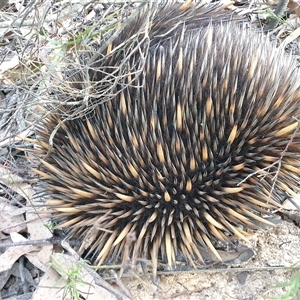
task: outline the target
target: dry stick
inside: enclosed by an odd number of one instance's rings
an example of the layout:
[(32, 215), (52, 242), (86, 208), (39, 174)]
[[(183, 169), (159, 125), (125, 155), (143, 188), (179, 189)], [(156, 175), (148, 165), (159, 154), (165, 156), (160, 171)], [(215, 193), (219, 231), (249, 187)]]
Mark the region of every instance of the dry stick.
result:
[[(8, 248), (13, 247), (28, 245), (41, 245), (50, 244), (54, 245), (56, 244), (60, 244), (66, 239), (62, 238), (56, 237), (52, 237), (48, 239), (31, 240), (23, 241), (24, 242), (8, 243), (0, 244), (0, 249), (4, 249)], [(75, 239), (70, 239), (72, 240), (68, 240), (68, 243), (73, 246), (77, 246), (81, 244), (80, 243), (79, 241)]]

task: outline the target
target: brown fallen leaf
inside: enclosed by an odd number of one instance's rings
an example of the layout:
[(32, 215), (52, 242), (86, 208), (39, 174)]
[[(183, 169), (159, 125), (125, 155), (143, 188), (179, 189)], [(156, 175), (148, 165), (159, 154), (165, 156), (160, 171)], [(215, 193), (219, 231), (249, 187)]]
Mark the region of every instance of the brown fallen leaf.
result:
[(299, 2), (298, 2), (294, 0), (289, 0), (289, 3), (288, 1), (287, 7), (293, 11), (299, 18), (300, 15), (300, 6)]
[(0, 255), (0, 272), (3, 272), (8, 270), (12, 268), (13, 265), (21, 256), (26, 254), (30, 252), (37, 251), (39, 248), (37, 246), (33, 246), (29, 245), (27, 246), (21, 246), (11, 247), (7, 249), (6, 249), (4, 253)]

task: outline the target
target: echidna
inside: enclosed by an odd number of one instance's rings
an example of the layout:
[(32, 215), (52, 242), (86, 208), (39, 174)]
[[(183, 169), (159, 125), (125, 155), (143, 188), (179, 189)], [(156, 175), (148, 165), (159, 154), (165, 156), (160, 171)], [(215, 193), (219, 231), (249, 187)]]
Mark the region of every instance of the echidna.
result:
[[(300, 169), (300, 134), (299, 130), (300, 100), (299, 73), (293, 60), (275, 47), (263, 35), (244, 28), (239, 22), (229, 21), (220, 5), (184, 4), (172, 4), (153, 11), (149, 22), (144, 22), (147, 14), (143, 11), (136, 19), (130, 21), (117, 37), (95, 61), (90, 71), (90, 82), (99, 82), (92, 88), (101, 90), (104, 77), (112, 73), (123, 63), (128, 73), (123, 82), (115, 85), (112, 89), (114, 95), (110, 101), (97, 104), (91, 113), (68, 121), (61, 112), (67, 112), (68, 106), (62, 105), (58, 111), (49, 113), (37, 128), (37, 156), (41, 164), (35, 170), (39, 177), (39, 187), (47, 199), (46, 203), (58, 221), (60, 227), (69, 228), (69, 235), (85, 241), (80, 251), (89, 246), (89, 253), (98, 265), (120, 260), (124, 251), (127, 235), (135, 231), (137, 239), (130, 248), (130, 257), (151, 259), (155, 271), (161, 258), (173, 267), (180, 254), (193, 266), (196, 259), (202, 259), (199, 249), (203, 246), (218, 255), (213, 243), (217, 241), (229, 242), (232, 237), (245, 238), (248, 229), (257, 229), (256, 221), (266, 222), (262, 216), (273, 214), (283, 194), (294, 197), (298, 188)], [(136, 34), (129, 59), (125, 60), (121, 44)], [(49, 146), (49, 140), (54, 128), (53, 148)], [(134, 71), (142, 67), (141, 73)]]

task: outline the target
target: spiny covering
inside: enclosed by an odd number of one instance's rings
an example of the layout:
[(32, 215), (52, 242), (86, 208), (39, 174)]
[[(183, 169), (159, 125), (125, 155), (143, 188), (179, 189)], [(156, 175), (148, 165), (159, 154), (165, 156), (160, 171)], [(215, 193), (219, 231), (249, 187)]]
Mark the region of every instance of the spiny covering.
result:
[[(149, 28), (149, 40), (142, 73), (127, 76), (127, 87), (114, 87), (119, 93), (110, 101), (97, 105), (93, 112), (84, 117), (63, 122), (60, 113), (50, 113), (37, 128), (39, 149), (35, 152), (41, 164), (35, 170), (40, 177), (39, 187), (47, 199), (47, 203), (61, 227), (69, 228), (71, 236), (85, 240), (81, 252), (87, 247), (98, 265), (108, 262), (117, 262), (122, 258), (128, 234), (135, 231), (137, 239), (131, 246), (129, 253), (133, 258), (150, 258), (156, 271), (159, 259), (166, 260), (172, 267), (181, 254), (193, 266), (196, 259), (202, 260), (199, 248), (207, 248), (219, 257), (214, 246), (215, 241), (229, 241), (232, 236), (245, 238), (247, 229), (257, 229), (256, 221), (265, 222), (262, 216), (279, 207), (278, 203), (284, 193), (294, 197), (298, 188), (300, 169), (300, 140), (299, 125), (296, 117), (300, 115), (300, 99), (299, 74), (292, 60), (268, 42), (266, 37), (242, 28), (234, 22), (220, 22), (225, 12), (219, 12), (215, 6), (192, 5), (167, 7), (155, 13)], [(131, 34), (145, 30), (141, 26), (142, 15), (131, 22), (110, 46), (113, 50)], [(101, 60), (102, 66), (119, 66), (123, 59), (121, 53), (112, 51), (107, 57)], [(128, 62), (128, 69), (133, 70), (143, 56), (136, 50)], [(51, 152), (46, 156), (49, 149), (49, 137), (58, 123), (62, 123), (54, 136)], [(94, 70), (90, 78), (99, 79), (102, 73)], [(173, 19), (181, 21), (174, 27)], [(212, 21), (207, 21), (207, 16), (214, 16)]]

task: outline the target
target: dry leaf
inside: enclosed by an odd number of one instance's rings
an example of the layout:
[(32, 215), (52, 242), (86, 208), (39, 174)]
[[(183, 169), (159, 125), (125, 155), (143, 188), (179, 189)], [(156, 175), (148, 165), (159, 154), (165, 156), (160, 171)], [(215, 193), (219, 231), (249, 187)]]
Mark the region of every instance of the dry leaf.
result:
[(23, 245), (21, 246), (11, 247), (7, 249), (4, 253), (0, 255), (0, 272), (3, 272), (11, 269), (13, 265), (21, 256), (33, 251), (37, 251), (38, 247), (30, 245)]
[[(46, 215), (38, 216), (38, 211), (37, 207), (41, 202), (37, 199), (33, 197), (34, 192), (31, 186), (22, 182), (22, 178), (14, 174), (10, 170), (0, 165), (0, 182), (4, 184), (22, 196), (27, 200), (27, 211), (26, 215), (27, 225), (27, 229), (31, 239), (34, 240), (47, 239), (53, 236), (50, 231), (45, 225), (49, 217)], [(33, 255), (29, 255), (28, 258), (36, 267), (44, 271), (47, 269), (47, 264), (50, 260), (50, 258), (53, 249), (53, 245), (41, 245), (38, 252)], [(23, 241), (26, 240), (23, 236)]]
[[(49, 220), (49, 215), (39, 214), (42, 210), (39, 206), (42, 200), (35, 197), (32, 197), (31, 201), (27, 201), (27, 206), (28, 210), (26, 215), (26, 219), (28, 220), (27, 228), (28, 226), (28, 232), (32, 240), (46, 240), (52, 237), (51, 231), (45, 225)], [(48, 263), (50, 262), (50, 257), (53, 251), (53, 245), (43, 244), (38, 252), (33, 255), (27, 255), (28, 258), (35, 266), (44, 271), (46, 271)]]
[(39, 300), (41, 299), (46, 300), (61, 299), (68, 300), (72, 300), (71, 298), (67, 297), (63, 298), (64, 294), (63, 295), (64, 289), (63, 291), (64, 284), (60, 279), (60, 275), (52, 268), (48, 268), (45, 273), (42, 277), (40, 282), (35, 291), (33, 294), (32, 300)]
[(3, 201), (4, 202), (0, 202), (0, 218), (1, 222), (0, 227), (0, 231), (6, 233), (18, 232), (25, 231), (27, 227), (23, 215), (25, 211), (23, 207), (19, 209)]
[[(34, 254), (28, 253), (24, 254), (32, 264), (39, 269), (45, 272), (48, 268), (48, 262), (50, 261), (50, 257), (52, 253), (53, 245), (45, 245), (47, 244), (43, 245), (36, 246), (36, 251)], [(11, 237), (13, 241), (13, 242), (17, 242), (28, 241), (27, 239), (20, 235), (12, 232)], [(44, 255), (45, 257), (42, 256)]]
[(300, 6), (299, 2), (293, 0), (289, 0), (288, 5), (287, 3), (287, 7), (293, 11), (299, 18), (300, 15)]

